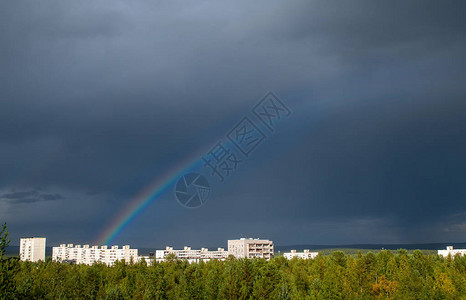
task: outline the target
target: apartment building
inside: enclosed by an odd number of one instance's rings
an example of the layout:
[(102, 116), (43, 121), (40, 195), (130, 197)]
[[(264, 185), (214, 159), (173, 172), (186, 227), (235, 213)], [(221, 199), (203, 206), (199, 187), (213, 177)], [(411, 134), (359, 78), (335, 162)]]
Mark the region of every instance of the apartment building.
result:
[(25, 261), (29, 261), (36, 262), (40, 260), (45, 261), (46, 238), (40, 237), (33, 237), (29, 238), (20, 238), (20, 260)]
[(207, 261), (214, 259), (220, 260), (224, 260), (228, 257), (229, 253), (222, 248), (219, 248), (215, 251), (209, 251), (208, 248), (202, 248), (199, 250), (192, 250), (190, 246), (185, 246), (184, 249), (176, 250), (171, 247), (167, 246), (165, 250), (156, 250), (155, 257), (156, 261), (159, 262), (165, 261), (170, 254), (175, 255), (176, 258), (181, 259), (186, 259), (190, 263), (194, 262)]
[(273, 258), (274, 254), (274, 247), (273, 242), (269, 240), (248, 238), (243, 238), (235, 240), (228, 240), (228, 252), (237, 258), (260, 258), (269, 259)]
[(318, 252), (310, 252), (310, 250), (306, 249), (302, 252), (298, 252), (295, 250), (291, 250), (291, 252), (287, 252), (283, 253), (283, 256), (287, 259), (297, 258), (304, 259), (311, 259), (315, 258), (318, 254)]
[(438, 255), (440, 255), (444, 257), (448, 257), (448, 255), (452, 255), (450, 256), (453, 257), (457, 254), (464, 255), (466, 255), (466, 249), (453, 249), (453, 246), (448, 246), (447, 245), (446, 250), (438, 250)]
[(101, 262), (110, 266), (114, 265), (116, 261), (134, 262), (138, 262), (138, 249), (131, 249), (129, 245), (125, 245), (120, 249), (117, 244), (109, 248), (105, 245), (100, 247), (94, 246), (84, 245), (62, 244), (58, 247), (53, 247), (52, 252), (52, 259), (55, 261), (92, 265), (96, 262)]

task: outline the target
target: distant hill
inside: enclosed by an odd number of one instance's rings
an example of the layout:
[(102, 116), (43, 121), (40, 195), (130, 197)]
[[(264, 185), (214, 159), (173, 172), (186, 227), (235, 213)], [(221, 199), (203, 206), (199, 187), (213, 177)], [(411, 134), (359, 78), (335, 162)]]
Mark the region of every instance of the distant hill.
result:
[(286, 252), (293, 250), (301, 251), (305, 249), (313, 250), (328, 249), (340, 249), (338, 248), (347, 249), (382, 249), (395, 250), (399, 249), (414, 250), (418, 249), (423, 250), (439, 250), (444, 249), (448, 246), (452, 246), (457, 249), (462, 248), (462, 249), (466, 248), (466, 242), (460, 243), (437, 243), (415, 244), (360, 244), (338, 245), (289, 245), (285, 246), (275, 245), (275, 251)]

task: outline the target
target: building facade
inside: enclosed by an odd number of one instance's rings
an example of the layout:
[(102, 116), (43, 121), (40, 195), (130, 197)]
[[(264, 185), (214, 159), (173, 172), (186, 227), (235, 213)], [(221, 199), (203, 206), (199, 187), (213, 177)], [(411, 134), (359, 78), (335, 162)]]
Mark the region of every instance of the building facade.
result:
[(45, 261), (46, 238), (38, 237), (34, 237), (30, 238), (20, 238), (20, 260), (25, 261), (29, 261), (36, 262), (40, 260)]
[(228, 240), (228, 253), (238, 258), (260, 258), (269, 259), (273, 258), (274, 254), (274, 246), (272, 241), (263, 239), (242, 238), (235, 240)]
[(169, 255), (173, 255), (179, 259), (184, 259), (191, 263), (193, 262), (208, 261), (214, 259), (220, 260), (224, 260), (228, 257), (229, 253), (222, 248), (219, 248), (215, 251), (210, 251), (206, 248), (202, 248), (199, 250), (192, 250), (190, 246), (185, 246), (184, 249), (176, 250), (171, 247), (167, 246), (165, 250), (156, 250), (155, 255), (155, 260), (158, 262), (162, 262), (166, 260)]
[(283, 256), (287, 259), (297, 258), (306, 259), (314, 259), (318, 254), (318, 252), (310, 252), (310, 250), (306, 249), (302, 252), (298, 252), (295, 250), (291, 250), (291, 252), (287, 252), (283, 253)]
[(457, 254), (464, 255), (466, 255), (466, 249), (453, 249), (453, 246), (448, 246), (447, 245), (446, 250), (438, 250), (438, 255), (440, 255), (444, 257), (448, 257), (448, 255), (452, 255), (450, 256), (453, 257)]
[(114, 265), (116, 261), (134, 262), (138, 262), (138, 249), (131, 249), (129, 245), (126, 245), (121, 248), (115, 245), (110, 248), (104, 245), (100, 247), (96, 246), (82, 245), (62, 244), (58, 247), (53, 247), (52, 252), (52, 259), (55, 261), (91, 265), (97, 262), (105, 263), (109, 266)]

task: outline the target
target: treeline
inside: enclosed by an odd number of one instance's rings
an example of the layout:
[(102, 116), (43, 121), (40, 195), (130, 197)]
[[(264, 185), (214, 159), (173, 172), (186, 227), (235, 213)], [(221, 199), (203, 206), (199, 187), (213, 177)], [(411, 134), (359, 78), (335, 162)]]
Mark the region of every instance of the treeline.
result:
[(382, 251), (377, 254), (369, 253), (354, 257), (337, 251), (328, 256), (319, 256), (312, 260), (286, 260), (282, 256), (268, 261), (260, 259), (237, 259), (231, 258), (226, 261), (214, 261), (190, 264), (173, 258), (169, 261), (148, 266), (145, 261), (134, 264), (127, 264), (120, 262), (110, 268), (102, 264), (88, 265), (75, 265), (53, 262), (49, 259), (45, 262), (32, 263), (4, 259), (1, 263), (1, 296), (6, 299), (388, 299), (466, 299), (466, 257), (444, 258), (437, 255), (425, 255), (419, 250), (410, 255), (404, 249), (395, 254), (389, 251)]
[[(313, 251), (319, 252), (321, 254), (325, 256), (330, 255), (334, 252), (341, 251), (348, 255), (350, 255), (354, 257), (358, 256), (359, 253), (366, 254), (369, 252), (376, 254), (384, 250), (392, 252), (393, 254), (397, 254), (399, 250), (387, 249), (367, 249), (347, 248), (328, 248), (324, 249), (312, 250)], [(433, 250), (424, 249), (420, 250), (424, 255), (433, 255), (437, 254), (437, 250)], [(408, 255), (409, 254), (414, 254), (412, 253), (416, 250), (407, 250)]]

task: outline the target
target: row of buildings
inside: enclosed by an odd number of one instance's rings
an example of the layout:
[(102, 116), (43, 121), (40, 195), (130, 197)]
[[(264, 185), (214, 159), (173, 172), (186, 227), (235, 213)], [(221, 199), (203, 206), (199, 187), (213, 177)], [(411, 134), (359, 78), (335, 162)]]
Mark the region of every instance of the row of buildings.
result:
[[(202, 248), (199, 250), (192, 250), (190, 246), (185, 246), (184, 249), (177, 250), (167, 246), (165, 250), (156, 250), (155, 255), (155, 260), (159, 262), (165, 261), (171, 257), (175, 257), (179, 259), (185, 259), (189, 262), (200, 262), (201, 260), (206, 261), (213, 260), (211, 259), (223, 260), (227, 259), (230, 253), (223, 248), (219, 248), (215, 251), (211, 251), (206, 248)], [(147, 261), (153, 258), (150, 257), (144, 257)]]
[(461, 255), (466, 255), (466, 249), (454, 249), (453, 246), (448, 246), (447, 245), (446, 250), (438, 250), (438, 255), (440, 255), (444, 257), (448, 257), (449, 256), (453, 257), (458, 254)]
[(297, 258), (304, 259), (314, 259), (318, 254), (318, 252), (310, 252), (310, 250), (306, 249), (302, 252), (298, 252), (295, 250), (291, 250), (291, 252), (286, 252), (282, 255), (286, 258), (289, 259)]
[[(62, 262), (85, 264), (91, 265), (97, 262), (105, 263), (110, 266), (114, 265), (116, 261), (137, 262), (143, 259), (149, 262), (162, 262), (167, 260), (171, 257), (186, 260), (189, 262), (196, 262), (214, 260), (226, 260), (230, 255), (236, 258), (261, 258), (269, 260), (274, 257), (274, 245), (272, 241), (264, 239), (240, 238), (242, 239), (228, 240), (228, 249), (220, 248), (216, 250), (210, 250), (202, 247), (199, 251), (188, 246), (178, 250), (171, 247), (167, 247), (163, 250), (156, 250), (155, 255), (143, 256), (138, 256), (138, 249), (131, 249), (128, 244), (120, 248), (116, 245), (110, 247), (104, 246), (98, 246), (63, 244), (57, 247), (52, 247), (52, 260)], [(22, 238), (20, 241), (20, 259), (24, 261), (34, 261), (45, 260), (46, 238)], [(290, 252), (286, 252), (282, 255), (288, 259), (298, 258), (301, 259), (314, 259), (319, 253), (306, 250), (298, 253), (295, 249)], [(466, 249), (455, 249), (451, 246), (447, 246), (446, 250), (438, 250), (438, 254), (445, 257), (458, 255), (466, 255)]]
[[(120, 248), (116, 245), (110, 247), (106, 246), (99, 246), (64, 244), (52, 248), (52, 260), (62, 262), (85, 264), (91, 265), (97, 262), (105, 263), (110, 266), (115, 264), (116, 261), (136, 262), (142, 259), (161, 262), (166, 260), (170, 257), (187, 260), (190, 262), (208, 261), (213, 259), (220, 260), (225, 260), (231, 255), (237, 258), (258, 258), (271, 259), (274, 255), (274, 245), (272, 241), (263, 239), (242, 238), (235, 240), (228, 240), (228, 250), (221, 248), (212, 251), (205, 248), (198, 250), (192, 249), (188, 245), (179, 250), (167, 247), (163, 250), (156, 250), (155, 255), (143, 256), (138, 256), (138, 249), (131, 249), (128, 244)], [(20, 241), (20, 256), (21, 260), (34, 261), (45, 260), (46, 238), (22, 238)]]
[(228, 251), (223, 248), (218, 248), (217, 250), (211, 251), (206, 248), (202, 248), (199, 250), (194, 250), (187, 246), (184, 247), (184, 249), (176, 250), (171, 247), (168, 247), (164, 250), (156, 250), (155, 257), (155, 261), (164, 261), (171, 256), (180, 259), (185, 259), (191, 262), (208, 261), (213, 259), (224, 260), (228, 258), (231, 255), (237, 258), (258, 258), (271, 259), (274, 255), (274, 245), (272, 241), (263, 239), (250, 239), (242, 238), (235, 240), (228, 240)]
[(131, 249), (129, 245), (126, 245), (121, 248), (119, 246), (115, 245), (109, 248), (106, 246), (100, 246), (102, 247), (85, 245), (62, 244), (58, 247), (52, 247), (52, 260), (62, 262), (66, 262), (91, 265), (97, 262), (101, 262), (111, 266), (117, 261), (136, 262), (138, 261), (138, 249)]

